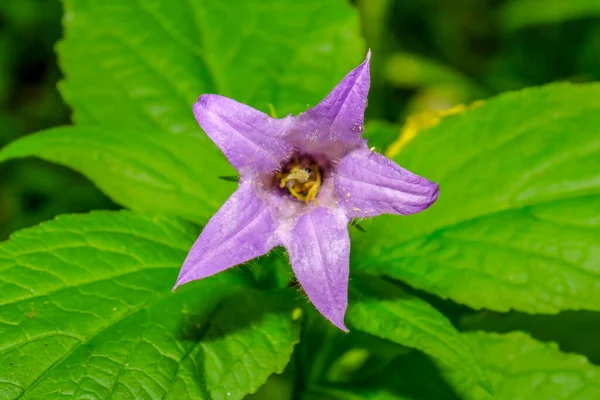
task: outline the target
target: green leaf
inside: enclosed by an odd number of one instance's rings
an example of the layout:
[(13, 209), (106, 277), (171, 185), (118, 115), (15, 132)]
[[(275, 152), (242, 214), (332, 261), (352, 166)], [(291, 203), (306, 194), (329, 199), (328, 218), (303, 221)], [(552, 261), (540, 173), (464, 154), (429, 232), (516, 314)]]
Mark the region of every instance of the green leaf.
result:
[(170, 219), (126, 212), (113, 213), (98, 212), (80, 216), (64, 216), (39, 226), (21, 231), (0, 246), (0, 283), (2, 315), (0, 322), (0, 397), (4, 399), (77, 398), (126, 398), (159, 399), (165, 398), (240, 399), (246, 394), (257, 390), (272, 372), (281, 372), (288, 361), (299, 334), (299, 325), (291, 318), (295, 295), (292, 291), (276, 292), (258, 292), (245, 288), (245, 281), (235, 270), (184, 286), (172, 294), (171, 289), (182, 261), (197, 232), (195, 225)]
[(465, 334), (465, 338), (473, 348), (477, 356), (486, 369), (494, 387), (497, 400), (531, 399), (558, 400), (584, 400), (600, 398), (600, 368), (592, 365), (583, 356), (561, 353), (556, 344), (537, 342), (524, 333), (518, 332), (503, 335), (478, 332)]
[[(242, 399), (249, 393), (255, 393), (265, 382), (272, 373), (281, 373), (288, 363), (295, 344), (299, 341), (300, 324), (292, 318), (296, 294), (290, 290), (280, 290), (272, 292), (254, 291), (247, 291), (228, 300), (220, 307), (209, 322), (209, 327), (205, 335), (190, 354), (181, 364), (187, 373), (180, 375), (168, 392), (166, 399), (181, 399), (185, 393), (190, 398), (225, 399)], [(197, 292), (187, 292), (197, 296)]]
[(490, 398), (490, 387), (486, 377), (468, 345), (448, 320), (439, 312), (423, 300), (402, 290), (397, 286), (378, 278), (370, 278), (365, 276), (354, 280), (351, 289), (351, 296), (347, 319), (351, 326), (363, 331), (424, 352), (438, 362), (442, 368), (456, 371), (462, 381), (459, 385), (462, 391), (469, 394), (469, 398), (478, 399)]
[(122, 1), (118, 0), (64, 0), (64, 16), (65, 40), (57, 47), (66, 80), (61, 86), (64, 98), (74, 109), (76, 122), (139, 130), (158, 130), (175, 133), (198, 133), (199, 129), (191, 111), (191, 105), (202, 93), (216, 93), (230, 97), (265, 111), (271, 103), (280, 115), (304, 110), (307, 104), (315, 104), (364, 56), (363, 43), (359, 35), (359, 23), (356, 13), (345, 0), (322, 1), (314, 0), (299, 2), (292, 0), (235, 0), (224, 3), (205, 0), (186, 1), (174, 7), (171, 0)]
[(501, 19), (505, 30), (509, 31), (513, 31), (532, 26), (547, 24), (555, 24), (573, 20), (594, 17), (600, 17), (600, 3), (596, 0), (512, 0), (504, 6), (502, 10)]
[(71, 167), (87, 176), (116, 202), (135, 210), (162, 212), (200, 222), (205, 222), (220, 207), (223, 202), (236, 188), (236, 184), (223, 181), (218, 177), (222, 174), (231, 174), (233, 170), (222, 155), (215, 152), (203, 152), (203, 147), (214, 145), (187, 135), (166, 136), (160, 132), (150, 131), (120, 130), (97, 127), (78, 127), (56, 128), (30, 135), (13, 142), (0, 151), (0, 161), (19, 157), (34, 156)]
[(512, 308), (528, 312), (554, 313), (566, 309), (600, 309), (600, 241), (600, 162), (600, 139), (600, 84), (576, 85), (559, 84), (501, 95), (461, 115), (445, 119), (438, 125), (421, 133), (400, 152), (395, 161), (406, 168), (440, 183), (440, 197), (430, 210), (414, 216), (380, 218), (365, 226), (370, 235), (354, 243), (354, 270), (392, 276), (424, 290), (472, 307), (506, 311)]

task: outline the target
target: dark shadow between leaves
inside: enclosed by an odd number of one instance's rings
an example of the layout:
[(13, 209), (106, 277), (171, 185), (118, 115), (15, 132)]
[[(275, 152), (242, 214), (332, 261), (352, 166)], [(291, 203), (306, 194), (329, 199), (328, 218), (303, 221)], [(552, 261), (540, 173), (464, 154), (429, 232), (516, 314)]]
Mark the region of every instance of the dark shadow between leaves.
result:
[(597, 339), (600, 335), (600, 312), (584, 311), (567, 311), (554, 315), (534, 315), (518, 312), (503, 313), (488, 311), (481, 311), (463, 317), (458, 325), (462, 330), (471, 331), (481, 330), (502, 333), (514, 331), (524, 331), (530, 333), (533, 338), (546, 342), (552, 341), (557, 343), (562, 351), (576, 353), (586, 356), (592, 363), (600, 365), (600, 343)]
[(248, 288), (243, 288), (231, 296), (222, 300), (210, 313), (200, 318), (184, 317), (181, 322), (180, 331), (180, 338), (187, 341), (208, 343), (250, 329), (259, 329), (269, 317), (275, 314), (282, 314), (291, 320), (293, 311), (296, 305), (294, 301), (294, 292), (287, 289), (264, 291)]
[(396, 357), (385, 369), (378, 369), (375, 373), (365, 374), (361, 377), (357, 377), (350, 382), (345, 384), (333, 383), (325, 384), (315, 389), (315, 395), (319, 395), (323, 399), (331, 399), (344, 398), (343, 393), (351, 394), (355, 398), (377, 398), (381, 397), (392, 398), (404, 398), (428, 400), (459, 400), (460, 398), (444, 379), (440, 372), (429, 358), (419, 351), (413, 351), (408, 354)]
[(409, 299), (414, 296), (410, 287), (398, 282), (390, 280), (384, 277), (379, 277), (364, 273), (353, 273), (350, 285), (350, 304), (354, 304), (359, 302), (366, 298), (370, 299), (391, 300)]
[[(444, 314), (459, 331), (486, 331), (500, 333), (506, 333), (514, 331), (521, 331), (528, 332), (533, 338), (545, 342), (557, 342), (561, 351), (580, 354), (586, 356), (593, 364), (600, 365), (600, 342), (596, 338), (600, 337), (600, 312), (588, 311), (565, 311), (553, 315), (531, 314), (514, 311), (503, 313), (487, 310), (476, 310), (448, 299), (442, 299), (434, 295), (411, 287), (400, 281), (384, 277), (379, 279), (386, 281), (401, 289), (400, 293), (408, 294), (422, 298)], [(394, 295), (386, 292), (377, 294), (380, 298), (384, 299)], [(398, 298), (398, 292), (394, 296)]]

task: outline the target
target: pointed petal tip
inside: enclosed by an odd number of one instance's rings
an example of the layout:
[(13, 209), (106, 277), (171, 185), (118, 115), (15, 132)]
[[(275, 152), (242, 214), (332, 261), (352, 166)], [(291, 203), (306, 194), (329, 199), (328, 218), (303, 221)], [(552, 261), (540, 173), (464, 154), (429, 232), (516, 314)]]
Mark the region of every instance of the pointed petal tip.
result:
[(207, 278), (216, 274), (221, 271), (194, 271), (196, 272), (191, 274), (189, 270), (191, 267), (186, 268), (186, 264), (185, 262), (176, 281), (176, 283), (172, 289), (173, 292), (179, 287), (190, 282)]
[(364, 60), (355, 70), (361, 70), (361, 71), (370, 73), (370, 67), (371, 51), (372, 50), (368, 49), (366, 56)]
[(324, 318), (325, 318), (336, 327), (341, 330), (347, 333), (350, 331), (346, 326), (344, 322), (345, 310), (336, 310), (332, 309), (326, 310), (319, 310), (317, 307), (317, 311), (319, 311)]
[[(347, 144), (352, 148), (358, 147), (362, 142), (364, 119), (364, 113), (367, 106), (367, 100), (371, 81), (370, 74), (370, 62), (371, 54), (370, 50), (366, 53), (366, 58), (345, 75), (343, 79), (339, 82), (321, 102), (298, 116), (303, 128), (302, 141), (310, 143), (316, 142), (326, 146), (339, 146), (341, 142)], [(345, 153), (343, 145), (340, 150)]]
[(321, 303), (319, 308), (313, 301), (313, 304), (319, 313), (330, 322), (339, 329), (347, 333), (350, 331), (345, 325), (344, 320), (346, 309), (346, 305), (343, 306), (343, 309), (340, 309), (324, 307)]
[(344, 317), (347, 309), (349, 268), (350, 240), (348, 230), (348, 220), (343, 209), (336, 210), (323, 207), (318, 207), (299, 218), (290, 235), (282, 239), (283, 244), (287, 250), (293, 271), (305, 294), (319, 313), (331, 323), (344, 332), (349, 332), (344, 323)]
[(198, 97), (196, 102), (194, 104), (194, 108), (196, 108), (198, 106), (205, 105), (208, 100), (208, 94), (203, 94)]
[(176, 284), (173, 286), (172, 291), (172, 292), (182, 285), (189, 282), (194, 279), (190, 279), (186, 278), (184, 274), (180, 273), (176, 281)]
[(436, 201), (438, 199), (440, 191), (440, 186), (438, 182), (434, 182), (435, 188), (433, 196), (432, 195), (433, 201)]
[(349, 330), (345, 325), (342, 320), (342, 322), (334, 323), (335, 326), (341, 330), (346, 333), (349, 333)]
[[(436, 182), (428, 182), (431, 186), (431, 191), (429, 197), (425, 200), (423, 202), (421, 206), (417, 208), (415, 212), (419, 212), (426, 210), (432, 206), (438, 199), (440, 191), (439, 184)], [(411, 212), (411, 214), (414, 213), (414, 212)]]
[(204, 94), (200, 96), (199, 96), (197, 100), (194, 104), (193, 106), (193, 110), (195, 114), (202, 110), (203, 109), (208, 109), (215, 98), (217, 98), (221, 97), (221, 96), (214, 94)]
[(323, 316), (327, 319), (335, 326), (339, 329), (347, 333), (349, 332), (349, 330), (346, 326), (344, 322), (344, 318), (345, 312), (343, 312), (339, 315), (327, 315), (323, 314)]
[(206, 97), (210, 95), (201, 95), (193, 105), (192, 107), (193, 113), (195, 117), (199, 124), (201, 121), (201, 119), (204, 112), (207, 108), (207, 106), (209, 99)]
[(219, 98), (224, 97), (219, 95), (211, 93), (207, 93), (200, 95), (198, 98), (198, 102), (203, 103), (205, 103), (215, 98)]
[(239, 105), (236, 101), (220, 95), (216, 94), (209, 94), (201, 94), (193, 105), (193, 111), (199, 123), (202, 122), (198, 118), (204, 115), (208, 112), (216, 112), (220, 109), (226, 109), (229, 102), (232, 102)]
[(425, 207), (427, 208), (434, 204), (437, 200), (439, 197), (440, 191), (440, 187), (438, 182), (432, 182), (432, 193), (429, 200), (428, 205)]
[(336, 191), (350, 217), (355, 218), (371, 217), (384, 214), (410, 215), (426, 210), (438, 200), (440, 189), (439, 184), (421, 176), (415, 174), (399, 166), (392, 160), (378, 153), (363, 148), (355, 151), (344, 157), (340, 161), (335, 182)]

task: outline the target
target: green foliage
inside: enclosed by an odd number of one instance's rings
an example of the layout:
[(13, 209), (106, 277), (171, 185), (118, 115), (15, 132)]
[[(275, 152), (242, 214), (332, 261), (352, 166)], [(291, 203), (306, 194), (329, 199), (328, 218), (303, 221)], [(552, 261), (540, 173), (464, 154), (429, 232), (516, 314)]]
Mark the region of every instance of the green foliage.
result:
[(123, 2), (119, 0), (65, 0), (65, 39), (58, 48), (66, 78), (61, 87), (65, 99), (74, 109), (76, 122), (138, 131), (155, 130), (176, 133), (200, 133), (190, 107), (201, 93), (215, 93), (224, 95), (266, 111), (271, 103), (280, 115), (303, 111), (307, 104), (315, 104), (351, 68), (357, 64), (365, 51), (358, 33), (357, 15), (344, 0), (323, 2), (318, 0), (298, 2), (291, 0), (248, 1), (238, 0), (225, 3), (208, 1), (187, 1), (175, 8), (169, 0)]
[(503, 335), (478, 332), (464, 335), (465, 339), (470, 343), (480, 361), (484, 366), (492, 382), (498, 400), (531, 399), (560, 400), (583, 400), (600, 398), (600, 367), (593, 366), (583, 356), (561, 353), (555, 343), (542, 343), (534, 340), (524, 333), (519, 332)]
[(510, 0), (504, 7), (502, 11), (503, 15), (502, 17), (504, 28), (509, 31), (521, 29), (537, 25), (559, 23), (572, 20), (594, 17), (600, 17), (600, 3), (596, 0), (571, 0), (567, 1), (561, 0)]
[(597, 133), (600, 122), (600, 86), (560, 84), (501, 95), (461, 115), (448, 118), (420, 135), (403, 149), (397, 158), (398, 164), (441, 183), (441, 197), (432, 209), (408, 218), (380, 218), (365, 226), (370, 235), (357, 243), (354, 259), (363, 271), (396, 277), (414, 286), (473, 307), (505, 311), (512, 308), (529, 312), (553, 313), (568, 309), (600, 310), (600, 294), (597, 290), (600, 280), (598, 238), (600, 234), (600, 165), (597, 161), (600, 151)]
[[(303, 111), (307, 103), (315, 103), (364, 55), (355, 12), (342, 0), (331, 2), (229, 4), (227, 8), (208, 2), (190, 2), (184, 7), (173, 7), (166, 1), (132, 3), (79, 1), (65, 1), (65, 38), (58, 47), (66, 79), (61, 87), (66, 100), (73, 106), (79, 127), (52, 129), (20, 140), (2, 150), (2, 160), (33, 155), (82, 171), (115, 200), (137, 211), (157, 211), (205, 222), (235, 186), (217, 179), (233, 172), (220, 153), (201, 132), (191, 112), (191, 105), (202, 92), (225, 94), (265, 110), (271, 103), (280, 114)], [(194, 225), (168, 218), (128, 213), (65, 217), (18, 234), (1, 247), (2, 321), (1, 397), (39, 398), (59, 393), (67, 397), (204, 398), (240, 398), (257, 390), (272, 372), (282, 372), (298, 339), (299, 324), (292, 316), (294, 291), (256, 291), (246, 286), (255, 279), (242, 279), (233, 272), (170, 292), (180, 266), (198, 230)]]
[[(600, 85), (556, 84), (498, 95), (417, 135), (395, 158), (400, 165), (440, 183), (442, 196), (432, 209), (415, 216), (360, 221), (364, 231), (354, 231), (347, 335), (330, 325), (293, 288), (288, 260), (279, 250), (250, 264), (171, 291), (184, 257), (204, 223), (236, 187), (220, 177), (236, 175), (212, 142), (200, 131), (190, 107), (202, 93), (218, 93), (280, 116), (300, 112), (319, 101), (362, 57), (367, 46), (373, 50), (373, 84), (367, 112), (385, 120), (368, 119), (365, 135), (370, 145), (382, 152), (400, 134), (401, 116), (558, 79), (581, 81), (600, 79), (598, 1), (516, 0), (491, 5), (478, 0), (401, 2), (358, 0), (356, 10), (346, 0), (190, 1), (176, 4), (166, 0), (64, 0), (64, 38), (57, 47), (64, 78), (59, 88), (74, 113), (75, 126), (45, 130), (16, 140), (0, 150), (0, 161), (32, 156), (80, 171), (114, 201), (132, 210), (66, 216), (20, 232), (0, 245), (0, 398), (239, 399), (260, 389), (255, 398), (410, 400), (505, 399), (599, 399), (600, 370), (583, 356), (561, 353), (557, 345), (537, 342), (526, 334), (463, 333), (459, 330), (527, 331), (540, 341), (559, 341), (561, 350), (580, 352), (596, 363), (600, 359), (597, 342), (600, 276)], [(0, 16), (9, 28), (0, 27), (0, 103), (1, 145), (24, 132), (39, 129), (41, 116), (48, 115), (46, 125), (66, 124), (66, 110), (53, 96), (19, 86), (21, 64), (13, 60), (21, 47), (48, 57), (59, 26), (44, 18), (59, 11), (57, 2), (38, 7), (33, 0), (9, 2)], [(6, 177), (25, 176), (42, 194), (62, 193), (63, 209), (74, 212), (93, 189), (57, 179), (53, 169), (24, 168), (0, 170), (0, 235), (16, 225), (3, 225), (20, 196)], [(88, 208), (117, 207), (103, 198), (88, 202)], [(399, 279), (428, 294), (374, 274)], [(29, 224), (49, 211), (22, 218)], [(16, 43), (12, 37), (28, 37), (28, 41)]]
[(234, 271), (170, 292), (183, 258), (196, 235), (196, 228), (191, 224), (167, 218), (126, 212), (115, 213), (99, 212), (88, 215), (68, 216), (20, 232), (0, 247), (0, 282), (2, 306), (0, 362), (0, 397), (37, 399), (52, 396), (109, 398), (174, 398), (239, 399), (260, 387), (272, 372), (282, 372), (298, 339), (299, 324), (293, 321), (294, 296), (289, 292), (243, 291), (232, 297), (248, 281)]
[(214, 151), (212, 142), (183, 134), (166, 136), (160, 132), (127, 130), (77, 126), (57, 128), (27, 136), (15, 141), (0, 151), (0, 161), (18, 157), (35, 156), (68, 166), (86, 175), (115, 201), (133, 210), (163, 212), (204, 223), (234, 190), (236, 185), (219, 179), (219, 175), (235, 174), (223, 155)]
[(443, 368), (454, 370), (461, 382), (457, 383), (468, 398), (481, 399), (491, 398), (490, 393), (491, 389), (483, 372), (467, 344), (448, 320), (444, 316), (423, 300), (402, 290), (396, 286), (379, 279), (359, 276), (352, 287), (350, 305), (347, 316), (350, 325), (358, 329), (405, 346), (416, 348), (433, 357)]

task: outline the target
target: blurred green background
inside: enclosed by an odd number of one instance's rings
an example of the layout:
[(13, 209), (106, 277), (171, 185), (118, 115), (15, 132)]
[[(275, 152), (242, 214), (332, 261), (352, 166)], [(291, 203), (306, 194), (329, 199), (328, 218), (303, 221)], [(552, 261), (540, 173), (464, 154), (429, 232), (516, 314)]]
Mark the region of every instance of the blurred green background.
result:
[[(455, 105), (489, 97), (500, 92), (561, 80), (590, 81), (600, 79), (600, 0), (530, 0), (358, 0), (353, 2), (360, 12), (364, 37), (373, 52), (373, 83), (367, 117), (373, 132), (379, 134), (371, 140), (378, 147), (384, 147), (396, 138), (407, 115), (430, 109), (445, 109)], [(59, 0), (1, 0), (0, 5), (0, 147), (22, 135), (53, 126), (69, 123), (70, 111), (62, 101), (56, 86), (62, 77), (53, 48), (60, 38), (62, 10)], [(0, 164), (0, 240), (20, 228), (33, 225), (62, 213), (118, 208), (91, 183), (75, 172), (37, 160), (28, 159)]]
[[(1, 0), (0, 5), (0, 148), (19, 136), (46, 128), (69, 123), (70, 111), (61, 98), (56, 86), (61, 76), (53, 46), (61, 37), (62, 8), (59, 0)], [(9, 234), (20, 228), (33, 225), (63, 213), (76, 212), (117, 207), (91, 183), (80, 175), (70, 170), (38, 160), (28, 159), (0, 164), (0, 240), (7, 238)]]

